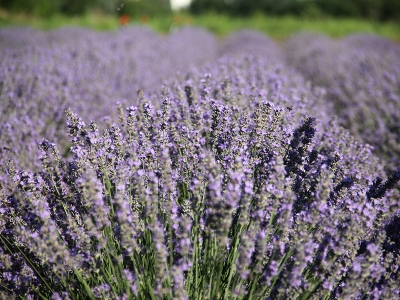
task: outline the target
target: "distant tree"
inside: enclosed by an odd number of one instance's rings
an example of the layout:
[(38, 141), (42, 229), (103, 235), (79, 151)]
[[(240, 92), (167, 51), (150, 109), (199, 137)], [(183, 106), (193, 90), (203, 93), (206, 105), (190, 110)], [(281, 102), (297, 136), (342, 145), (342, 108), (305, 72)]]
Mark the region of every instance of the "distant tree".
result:
[(207, 11), (223, 12), (236, 15), (249, 15), (258, 12), (262, 12), (273, 15), (292, 14), (301, 14), (301, 9), (304, 5), (303, 1), (293, 0), (193, 0), (190, 6), (190, 11), (194, 13), (201, 13)]
[(171, 8), (169, 0), (131, 0), (129, 1), (119, 1), (118, 7), (121, 8), (118, 12), (120, 14), (127, 14), (133, 16), (137, 16), (148, 15), (148, 16), (164, 14), (171, 12)]
[(383, 0), (360, 0), (355, 3), (357, 3), (359, 12), (361, 17), (366, 18), (374, 19), (378, 19), (380, 18), (382, 14)]
[(395, 20), (400, 21), (400, 0), (382, 0), (383, 3), (382, 4), (381, 10), (382, 10), (380, 18), (384, 20), (391, 19)]
[(229, 1), (230, 0), (193, 0), (190, 5), (189, 9), (192, 13), (197, 14), (198, 14), (206, 12), (212, 12), (210, 11), (222, 13), (220, 12), (226, 12), (228, 13), (230, 9), (229, 6), (233, 0)]
[[(86, 1), (78, 0), (62, 0), (62, 5), (60, 11), (63, 13), (70, 15), (80, 15), (84, 14), (88, 12), (90, 8), (97, 6), (103, 6), (105, 1), (93, 0), (84, 0)], [(109, 2), (115, 2), (111, 0), (110, 0)]]
[(359, 12), (359, 8), (357, 4), (358, 0), (328, 0), (330, 1), (322, 0), (314, 0), (315, 4), (324, 12), (328, 15), (340, 17), (344, 17), (355, 16), (359, 17), (362, 14)]
[(61, 0), (0, 0), (0, 7), (2, 7), (13, 12), (29, 12), (43, 17), (48, 16), (57, 12), (58, 12), (62, 4)]

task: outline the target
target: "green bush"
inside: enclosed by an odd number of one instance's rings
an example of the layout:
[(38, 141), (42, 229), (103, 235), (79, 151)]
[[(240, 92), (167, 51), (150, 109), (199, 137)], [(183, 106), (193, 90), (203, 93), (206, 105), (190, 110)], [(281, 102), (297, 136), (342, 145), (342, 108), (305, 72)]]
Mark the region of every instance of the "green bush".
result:
[(229, 8), (227, 3), (229, 3), (228, 1), (226, 2), (222, 0), (193, 0), (191, 3), (190, 7), (190, 11), (195, 14), (200, 14), (206, 12), (223, 12), (228, 10)]
[(69, 15), (81, 15), (87, 13), (91, 7), (97, 6), (101, 6), (103, 1), (95, 0), (84, 0), (86, 1), (78, 0), (61, 0), (62, 4), (60, 8), (60, 12)]
[(93, 7), (97, 7), (104, 8), (105, 4), (108, 3), (115, 2), (110, 0), (109, 1), (97, 0), (87, 0), (83, 1), (79, 0), (0, 0), (0, 6), (9, 10), (13, 12), (23, 12), (32, 13), (39, 16), (43, 17), (47, 17), (56, 13), (63, 13), (69, 15), (81, 15), (86, 13), (89, 9)]
[(62, 0), (0, 0), (0, 6), (9, 10), (13, 12), (30, 12), (34, 14), (39, 16), (46, 17), (55, 13), (60, 9)]
[(171, 12), (169, 1), (165, 0), (148, 0), (134, 1), (125, 1), (118, 12), (120, 14), (127, 14), (134, 17), (145, 15), (150, 15), (148, 16), (167, 14)]
[(380, 18), (384, 20), (391, 19), (396, 20), (400, 20), (400, 0), (382, 0), (382, 5), (381, 9), (382, 9)]
[(400, 0), (332, 0), (328, 1), (324, 0), (230, 0), (193, 0), (189, 10), (193, 13), (198, 14), (211, 11), (218, 12), (224, 12), (233, 15), (246, 15), (253, 14), (257, 12), (262, 12), (271, 15), (319, 16), (324, 15), (338, 17), (344, 17), (387, 20), (400, 18)]
[(129, 0), (125, 1), (119, 0), (49, 0), (0, 0), (0, 7), (2, 7), (13, 12), (24, 12), (31, 13), (43, 17), (47, 17), (55, 13), (60, 13), (68, 15), (82, 15), (95, 8), (110, 14), (128, 14), (133, 16), (165, 14), (171, 12), (169, 0)]
[(260, 11), (265, 13), (274, 15), (291, 14), (295, 15), (301, 12), (302, 8), (305, 4), (301, 2), (294, 0), (282, 0), (280, 1), (272, 0), (202, 0), (194, 0), (191, 4), (190, 8), (191, 12), (196, 14), (208, 11), (223, 12), (227, 12), (234, 15), (247, 15), (255, 13)]
[(326, 12), (329, 15), (340, 17), (354, 16), (359, 17), (360, 15), (356, 2), (356, 0), (349, 0), (345, 1), (341, 0), (332, 0), (328, 1), (324, 0), (315, 0), (315, 4), (319, 7), (320, 7), (322, 11)]

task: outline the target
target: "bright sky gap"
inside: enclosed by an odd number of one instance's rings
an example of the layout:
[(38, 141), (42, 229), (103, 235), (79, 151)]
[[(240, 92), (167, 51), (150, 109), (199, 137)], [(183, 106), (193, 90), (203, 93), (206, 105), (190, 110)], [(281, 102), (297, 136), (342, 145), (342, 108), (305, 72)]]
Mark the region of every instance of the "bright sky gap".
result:
[(171, 7), (173, 10), (177, 10), (181, 8), (189, 5), (191, 1), (192, 0), (170, 0), (171, 6)]

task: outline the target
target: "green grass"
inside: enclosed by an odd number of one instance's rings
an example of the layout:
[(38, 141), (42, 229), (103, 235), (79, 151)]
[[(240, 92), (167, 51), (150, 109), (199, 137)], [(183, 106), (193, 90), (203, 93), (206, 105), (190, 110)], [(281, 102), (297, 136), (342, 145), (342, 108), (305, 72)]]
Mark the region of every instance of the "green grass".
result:
[[(177, 27), (189, 24), (202, 27), (207, 29), (219, 36), (225, 36), (236, 30), (243, 29), (256, 29), (261, 31), (276, 39), (283, 39), (299, 31), (313, 31), (320, 32), (335, 38), (339, 38), (349, 34), (362, 32), (380, 35), (396, 41), (400, 41), (400, 23), (393, 22), (379, 22), (355, 19), (337, 19), (328, 17), (308, 18), (295, 17), (291, 16), (280, 17), (257, 14), (253, 16), (244, 18), (225, 15), (209, 14), (194, 16), (185, 13), (173, 14), (154, 17), (150, 17), (147, 24), (158, 32), (165, 33)], [(73, 17), (69, 17), (61, 15), (56, 15), (46, 18), (40, 18), (35, 16), (23, 14), (14, 14), (0, 9), (0, 27), (19, 26), (30, 26), (35, 28), (47, 30), (68, 26), (74, 26), (90, 28), (98, 30), (115, 30), (120, 27), (117, 16), (107, 15), (99, 12), (95, 12), (84, 16)], [(142, 24), (141, 17), (131, 18), (131, 23)]]
[(243, 28), (253, 28), (261, 31), (276, 39), (282, 39), (303, 30), (321, 32), (329, 36), (337, 38), (345, 36), (352, 33), (361, 32), (377, 34), (396, 41), (400, 41), (400, 23), (390, 22), (381, 23), (364, 20), (350, 19), (316, 18), (302, 18), (290, 16), (280, 17), (275, 17), (258, 14), (249, 18), (234, 18), (222, 15), (208, 15), (198, 16), (194, 18), (194, 24), (200, 26), (207, 28), (219, 35), (226, 35), (233, 31)]

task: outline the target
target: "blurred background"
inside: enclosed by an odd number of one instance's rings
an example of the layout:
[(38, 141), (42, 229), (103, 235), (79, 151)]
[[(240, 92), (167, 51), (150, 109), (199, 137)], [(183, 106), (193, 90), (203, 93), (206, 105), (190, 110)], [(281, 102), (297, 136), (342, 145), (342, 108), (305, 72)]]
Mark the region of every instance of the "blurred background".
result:
[(147, 23), (156, 30), (163, 32), (167, 32), (178, 26), (193, 25), (205, 27), (218, 35), (224, 35), (243, 27), (261, 30), (274, 37), (284, 37), (298, 30), (318, 30), (331, 36), (342, 36), (350, 33), (362, 31), (383, 35), (395, 40), (400, 40), (400, 0), (123, 0), (0, 0), (0, 26), (27, 25), (47, 29), (69, 25), (90, 27), (102, 30), (118, 28), (129, 23)]
[(262, 12), (268, 15), (291, 15), (309, 17), (327, 16), (340, 17), (348, 17), (374, 19), (384, 20), (393, 19), (400, 19), (400, 0), (193, 0), (190, 6), (190, 10), (194, 13), (200, 13), (210, 10), (220, 12), (226, 12), (232, 15), (249, 15), (258, 12)]

